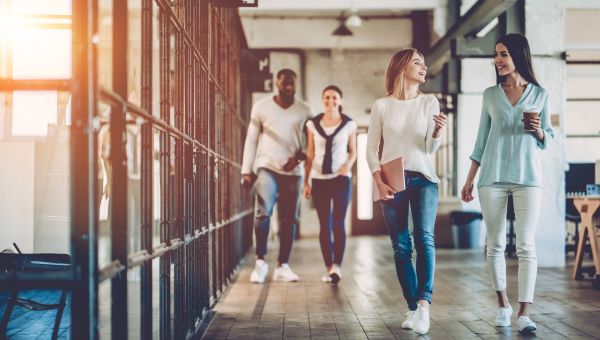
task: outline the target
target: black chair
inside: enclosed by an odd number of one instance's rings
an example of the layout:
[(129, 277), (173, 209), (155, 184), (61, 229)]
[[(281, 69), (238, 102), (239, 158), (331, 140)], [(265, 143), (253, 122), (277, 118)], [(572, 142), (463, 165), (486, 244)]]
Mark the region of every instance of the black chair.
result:
[[(0, 253), (0, 272), (6, 281), (17, 281), (12, 277), (16, 273), (20, 273), (25, 272), (29, 274), (67, 271), (71, 271), (71, 257), (67, 254), (24, 254)], [(65, 306), (68, 293), (68, 289), (62, 289), (58, 303), (52, 304), (39, 303), (31, 299), (22, 298), (18, 297), (19, 289), (16, 283), (12, 285), (10, 294), (0, 327), (0, 339), (6, 337), (7, 330), (11, 315), (15, 306), (27, 309), (33, 311), (41, 311), (57, 309), (53, 330), (52, 339), (57, 339), (60, 325)]]
[[(578, 243), (580, 235), (579, 232), (579, 224), (581, 221), (581, 217), (579, 212), (571, 199), (567, 199), (565, 206), (565, 221), (571, 222), (575, 224), (575, 226), (573, 234), (567, 232), (565, 243), (565, 253), (567, 256), (569, 252), (573, 252), (574, 256), (576, 254), (577, 250)], [(591, 247), (589, 243), (589, 240), (585, 240), (585, 244), (583, 246), (583, 256), (587, 253), (591, 256)], [(569, 242), (569, 237), (572, 236), (572, 242)]]
[[(574, 234), (567, 233), (565, 243), (565, 255), (572, 251), (575, 255), (577, 250), (577, 245), (579, 238), (579, 224), (581, 220), (580, 214), (574, 205), (572, 200), (567, 199), (565, 205), (565, 220), (569, 222), (573, 222), (575, 225)], [(569, 242), (569, 237), (572, 236), (572, 243)]]

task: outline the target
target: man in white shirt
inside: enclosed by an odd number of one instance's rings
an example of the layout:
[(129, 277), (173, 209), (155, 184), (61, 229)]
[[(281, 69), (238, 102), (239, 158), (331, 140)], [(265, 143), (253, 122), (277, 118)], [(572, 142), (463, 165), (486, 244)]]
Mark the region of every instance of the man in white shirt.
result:
[(268, 266), (264, 259), (267, 252), (267, 241), (271, 217), (274, 205), (278, 202), (280, 247), (277, 267), (274, 272), (273, 281), (297, 282), (299, 278), (291, 269), (288, 264), (299, 213), (299, 195), (302, 182), (302, 168), (298, 165), (302, 162), (304, 142), (303, 130), (306, 120), (315, 114), (308, 103), (295, 98), (296, 82), (296, 75), (293, 70), (283, 69), (277, 73), (276, 85), (278, 92), (276, 96), (269, 96), (256, 102), (252, 108), (251, 119), (244, 147), (242, 168), (241, 172), (244, 186), (249, 187), (254, 183), (255, 195), (254, 227), (256, 240), (256, 264), (249, 280), (255, 283), (264, 283), (268, 274)]

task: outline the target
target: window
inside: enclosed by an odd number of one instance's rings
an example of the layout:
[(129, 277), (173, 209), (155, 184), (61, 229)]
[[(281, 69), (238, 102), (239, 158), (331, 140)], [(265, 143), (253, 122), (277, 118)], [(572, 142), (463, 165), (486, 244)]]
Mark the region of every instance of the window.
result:
[(567, 71), (566, 92), (567, 100), (564, 130), (566, 134), (566, 154), (568, 162), (594, 162), (600, 158), (600, 59), (594, 63), (593, 62), (585, 63), (567, 63)]
[(574, 163), (589, 163), (600, 159), (600, 37), (597, 33), (600, 28), (600, 23), (597, 19), (600, 14), (600, 10), (580, 8), (566, 10), (565, 31), (565, 42), (567, 53), (566, 82), (565, 86), (566, 96), (566, 106), (563, 131), (566, 135), (566, 153), (567, 161)]
[[(66, 0), (0, 0), (0, 78), (22, 80), (67, 79), (71, 78), (71, 0)], [(65, 114), (69, 95), (58, 91), (15, 91), (0, 94), (1, 98), (7, 105), (0, 113), (5, 131), (1, 131), (1, 135), (9, 137), (45, 137), (52, 128), (62, 121), (58, 118)]]

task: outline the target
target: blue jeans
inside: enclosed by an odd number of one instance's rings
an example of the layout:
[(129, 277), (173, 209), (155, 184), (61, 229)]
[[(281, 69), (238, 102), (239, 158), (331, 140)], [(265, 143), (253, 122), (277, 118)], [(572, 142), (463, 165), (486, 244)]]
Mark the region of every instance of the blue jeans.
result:
[[(418, 300), (426, 300), (431, 304), (434, 279), (435, 261), (434, 229), (438, 200), (438, 188), (436, 183), (431, 182), (418, 172), (405, 171), (406, 190), (396, 193), (393, 199), (380, 202), (386, 226), (389, 232), (394, 252), (397, 276), (410, 310), (416, 310)], [(409, 202), (411, 207), (414, 229), (414, 236), (415, 248), (417, 253), (416, 272), (412, 262), (412, 252), (413, 246), (411, 236), (408, 227), (408, 212)]]
[(300, 202), (299, 197), (300, 188), (302, 181), (302, 177), (290, 175), (282, 175), (265, 168), (260, 168), (257, 172), (257, 178), (254, 185), (255, 193), (255, 199), (254, 228), (256, 240), (256, 254), (258, 258), (264, 258), (267, 252), (267, 242), (270, 225), (270, 220), (275, 203), (278, 202), (279, 226), (279, 235), (280, 243), (278, 263), (287, 263), (289, 260), (296, 227), (298, 223)]
[[(343, 258), (345, 247), (346, 238), (345, 225), (345, 219), (347, 210), (351, 195), (351, 182), (349, 177), (345, 176), (339, 176), (331, 179), (312, 179), (312, 199), (318, 215), (320, 226), (319, 240), (324, 261), (326, 266), (329, 267), (333, 264), (341, 265)], [(334, 237), (332, 243), (332, 232)]]

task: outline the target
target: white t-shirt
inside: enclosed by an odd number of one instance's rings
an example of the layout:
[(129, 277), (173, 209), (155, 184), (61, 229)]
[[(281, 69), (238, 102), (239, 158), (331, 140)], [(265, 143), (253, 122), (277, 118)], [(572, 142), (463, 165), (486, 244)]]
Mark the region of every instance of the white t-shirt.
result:
[[(419, 172), (432, 182), (440, 183), (428, 154), (434, 153), (438, 148), (441, 142), (441, 137), (433, 138), (432, 134), (435, 126), (433, 116), (440, 113), (439, 101), (432, 94), (419, 94), (416, 98), (409, 100), (400, 100), (390, 97), (386, 97), (379, 99), (373, 104), (367, 140), (367, 161), (372, 174), (380, 169), (380, 164), (384, 164), (399, 157), (403, 157), (405, 170)], [(378, 156), (379, 144), (382, 136), (384, 144), (380, 161)]]
[[(337, 172), (348, 159), (348, 145), (349, 139), (352, 133), (356, 132), (357, 126), (355, 122), (351, 120), (346, 123), (333, 139), (332, 146), (332, 174), (322, 174), (323, 161), (325, 154), (326, 144), (326, 140), (316, 129), (311, 119), (306, 124), (307, 129), (314, 135), (314, 157), (310, 174), (310, 178), (323, 179), (330, 179), (338, 176)], [(341, 122), (332, 127), (324, 127), (321, 122), (320, 125), (326, 135), (330, 135), (338, 128)], [(345, 176), (351, 177), (351, 169), (349, 169)]]
[(281, 174), (303, 176), (303, 167), (301, 163), (289, 172), (284, 171), (283, 167), (287, 160), (294, 155), (296, 151), (302, 151), (304, 147), (304, 135), (303, 130), (306, 120), (314, 115), (314, 112), (308, 103), (298, 99), (288, 108), (284, 109), (275, 102), (273, 96), (269, 96), (257, 101), (253, 106), (251, 114), (251, 121), (249, 125), (244, 147), (241, 174), (257, 173), (258, 168), (264, 167)]

